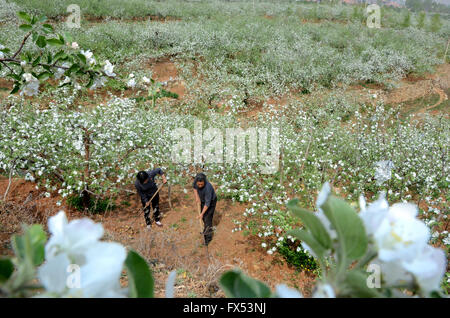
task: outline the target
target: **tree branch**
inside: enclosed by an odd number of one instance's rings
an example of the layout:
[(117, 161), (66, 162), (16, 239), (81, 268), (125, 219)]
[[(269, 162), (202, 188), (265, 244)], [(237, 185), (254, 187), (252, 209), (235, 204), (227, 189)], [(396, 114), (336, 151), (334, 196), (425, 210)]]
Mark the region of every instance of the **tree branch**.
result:
[(12, 59), (15, 59), (22, 50), (26, 42), (32, 33), (30, 31), (24, 38), (19, 48), (16, 52), (12, 57)]
[(7, 62), (0, 61), (0, 63), (6, 67), (11, 73), (15, 74), (15, 72), (5, 63)]
[(16, 160), (18, 159), (15, 159), (12, 164), (10, 169), (9, 176), (8, 186), (7, 187), (3, 197), (3, 201), (5, 201), (9, 191), (11, 184), (12, 180), (12, 176), (14, 169), (15, 171), (16, 164)]
[[(55, 63), (53, 64), (38, 63), (37, 65), (39, 66), (46, 67), (58, 68), (68, 70), (66, 69), (70, 69), (68, 67), (60, 66), (56, 65)], [(12, 62), (19, 63), (22, 61), (12, 58), (3, 58), (5, 59), (0, 59), (0, 63), (5, 64), (5, 62)]]
[(145, 148), (150, 146), (152, 144), (147, 144), (145, 145), (137, 146), (126, 151), (126, 153), (120, 158), (119, 159), (114, 167), (114, 169), (117, 169), (120, 163), (127, 158), (130, 154), (136, 150)]

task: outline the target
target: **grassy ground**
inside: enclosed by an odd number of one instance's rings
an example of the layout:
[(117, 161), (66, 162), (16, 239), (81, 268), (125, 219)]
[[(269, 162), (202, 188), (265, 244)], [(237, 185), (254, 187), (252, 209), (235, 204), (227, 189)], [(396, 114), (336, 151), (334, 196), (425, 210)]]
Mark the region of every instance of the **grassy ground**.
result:
[(400, 113), (403, 118), (405, 118), (409, 116), (426, 107), (433, 105), (439, 101), (439, 95), (437, 94), (432, 94), (430, 95), (424, 96), (414, 100), (408, 101), (402, 104), (401, 108)]
[(450, 115), (450, 88), (446, 88), (445, 92), (448, 97), (448, 99), (443, 102), (439, 105), (436, 107), (432, 109), (435, 111), (445, 113), (445, 114)]

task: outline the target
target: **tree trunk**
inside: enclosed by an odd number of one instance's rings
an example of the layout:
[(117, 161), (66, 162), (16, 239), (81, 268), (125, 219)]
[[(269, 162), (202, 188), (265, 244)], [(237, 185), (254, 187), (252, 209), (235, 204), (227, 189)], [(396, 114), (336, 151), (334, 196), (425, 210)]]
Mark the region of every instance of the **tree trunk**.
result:
[(83, 178), (83, 182), (85, 186), (85, 188), (82, 193), (81, 193), (83, 206), (85, 211), (89, 209), (91, 201), (91, 196), (89, 192), (88, 191), (89, 169), (90, 151), (90, 132), (86, 129), (84, 127), (85, 134), (84, 138), (85, 156), (85, 164)]

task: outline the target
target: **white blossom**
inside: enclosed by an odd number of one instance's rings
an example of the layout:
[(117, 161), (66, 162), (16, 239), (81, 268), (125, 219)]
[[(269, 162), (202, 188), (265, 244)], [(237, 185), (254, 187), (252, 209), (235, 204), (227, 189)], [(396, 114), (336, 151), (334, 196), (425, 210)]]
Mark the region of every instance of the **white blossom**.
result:
[(291, 288), (284, 284), (280, 284), (276, 286), (276, 290), (275, 291), (278, 297), (283, 298), (303, 298), (303, 296), (298, 290)]
[[(68, 222), (63, 210), (56, 215), (50, 218), (48, 226), (51, 236), (45, 247), (45, 262), (38, 270), (38, 277), (45, 288), (46, 292), (45, 296), (94, 297), (119, 297), (124, 296), (119, 281), (126, 256), (125, 248), (119, 244), (99, 241), (103, 234), (103, 227), (86, 218)], [(70, 264), (78, 265), (80, 269), (80, 286), (68, 286), (66, 282), (69, 274), (67, 270)]]
[(132, 78), (128, 80), (127, 85), (128, 87), (133, 88), (136, 86), (136, 80), (133, 78)]
[(36, 78), (30, 73), (25, 73), (22, 75), (25, 80), (25, 84), (22, 88), (20, 95), (34, 96), (38, 94), (39, 92), (39, 80)]
[(106, 75), (112, 77), (116, 76), (116, 75), (113, 71), (114, 67), (115, 66), (111, 64), (109, 60), (107, 60), (106, 59), (105, 64), (103, 69)]
[(92, 90), (99, 88), (104, 86), (107, 79), (105, 76), (99, 76), (94, 79), (94, 83), (93, 84), (90, 88)]
[(388, 160), (383, 160), (385, 161), (380, 161), (375, 163), (375, 167), (376, 169), (375, 174), (375, 178), (377, 182), (377, 185), (380, 185), (389, 180), (390, 180), (391, 176), (391, 172), (395, 167), (392, 161)]
[(86, 60), (86, 62), (90, 65), (95, 65), (96, 63), (96, 61), (94, 57), (93, 58), (93, 53), (89, 50), (81, 50), (81, 54), (85, 56)]

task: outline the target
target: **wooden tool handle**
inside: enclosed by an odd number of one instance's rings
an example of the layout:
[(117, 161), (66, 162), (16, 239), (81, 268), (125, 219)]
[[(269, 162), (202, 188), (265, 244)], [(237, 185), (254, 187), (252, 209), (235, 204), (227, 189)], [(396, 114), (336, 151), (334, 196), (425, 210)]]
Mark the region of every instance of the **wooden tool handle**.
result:
[[(202, 232), (203, 231), (202, 220), (203, 219), (199, 218), (200, 231)], [(199, 216), (200, 214), (201, 216), (201, 203), (198, 203)]]
[(144, 207), (143, 209), (144, 209), (148, 206), (147, 205), (151, 204), (151, 203), (154, 198), (159, 192), (163, 186), (164, 184), (163, 182), (162, 184), (155, 193), (152, 197), (147, 203)]

